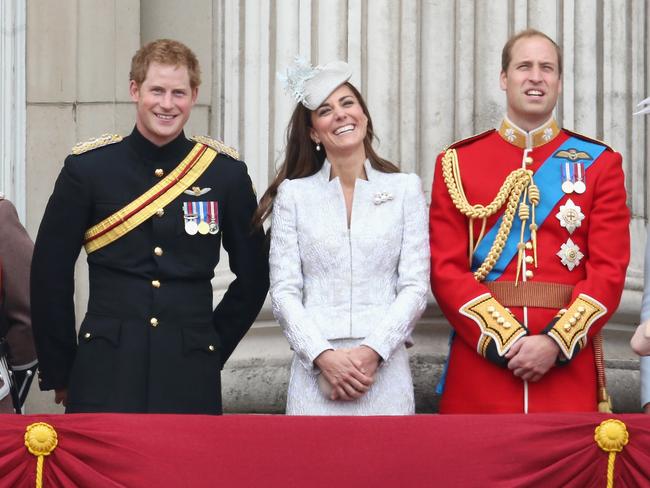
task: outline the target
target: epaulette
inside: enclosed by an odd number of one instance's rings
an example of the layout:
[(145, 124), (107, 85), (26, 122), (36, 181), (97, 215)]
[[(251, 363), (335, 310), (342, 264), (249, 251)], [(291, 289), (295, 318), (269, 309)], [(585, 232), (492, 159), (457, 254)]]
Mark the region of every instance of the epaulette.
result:
[(240, 156), (239, 152), (235, 149), (227, 145), (222, 142), (207, 136), (192, 136), (190, 140), (206, 145), (210, 147), (216, 151), (227, 155), (236, 160), (240, 160)]
[(122, 136), (115, 134), (104, 134), (100, 136), (87, 141), (78, 143), (73, 146), (71, 150), (71, 154), (77, 155), (102, 147), (122, 141)]
[(588, 142), (594, 143), (606, 147), (609, 151), (614, 151), (614, 149), (603, 141), (593, 138), (584, 135), (567, 129), (566, 128), (562, 128), (562, 130), (573, 136), (587, 141)]
[(444, 148), (442, 152), (446, 152), (449, 149), (456, 148), (470, 143), (485, 137), (491, 134), (497, 130), (493, 128), (488, 130), (457, 141)]

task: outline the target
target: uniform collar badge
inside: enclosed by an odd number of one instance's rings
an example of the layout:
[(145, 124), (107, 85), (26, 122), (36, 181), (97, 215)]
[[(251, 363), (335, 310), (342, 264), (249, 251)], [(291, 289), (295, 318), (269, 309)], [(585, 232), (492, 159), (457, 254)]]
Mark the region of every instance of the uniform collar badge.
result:
[(203, 188), (201, 188), (197, 186), (193, 186), (192, 188), (184, 191), (185, 194), (192, 196), (201, 196), (211, 191), (211, 188), (207, 187)]
[(521, 148), (533, 148), (544, 145), (554, 139), (560, 133), (560, 129), (554, 118), (550, 118), (547, 122), (537, 128), (527, 132), (516, 125), (505, 116), (502, 121), (498, 131), (500, 136), (506, 141)]
[(580, 206), (575, 205), (571, 199), (568, 199), (565, 204), (560, 206), (559, 212), (556, 214), (556, 218), (559, 220), (561, 227), (566, 228), (570, 235), (573, 233), (577, 227), (580, 227), (581, 223), (585, 216), (581, 211)]
[(557, 256), (561, 258), (561, 263), (567, 267), (571, 271), (580, 264), (580, 261), (584, 256), (577, 245), (569, 238), (566, 243), (562, 244), (559, 252), (558, 250)]

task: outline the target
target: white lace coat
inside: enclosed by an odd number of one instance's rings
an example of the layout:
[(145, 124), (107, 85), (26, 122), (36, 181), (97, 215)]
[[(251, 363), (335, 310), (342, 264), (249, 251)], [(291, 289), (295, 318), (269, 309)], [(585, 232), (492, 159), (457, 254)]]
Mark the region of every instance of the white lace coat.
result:
[(429, 277), (429, 249), (427, 209), (419, 178), (416, 174), (384, 173), (374, 170), (366, 160), (365, 167), (368, 180), (356, 180), (349, 230), (343, 192), (338, 178), (330, 179), (331, 164), (326, 160), (322, 169), (313, 176), (283, 182), (274, 201), (271, 230), (270, 272), (273, 313), (281, 325), (291, 347), (306, 370), (313, 371), (313, 361), (323, 350), (334, 349), (329, 341), (334, 339), (363, 338), (361, 344), (371, 347), (386, 361), (397, 348), (408, 342), (415, 323), (425, 308)]

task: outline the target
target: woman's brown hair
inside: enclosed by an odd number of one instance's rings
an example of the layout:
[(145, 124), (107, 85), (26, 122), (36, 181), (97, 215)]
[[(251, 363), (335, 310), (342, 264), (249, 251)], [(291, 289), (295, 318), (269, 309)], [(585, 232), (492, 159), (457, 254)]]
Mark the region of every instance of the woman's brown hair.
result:
[[(259, 229), (272, 212), (273, 202), (276, 196), (279, 185), (286, 179), (294, 179), (310, 176), (317, 173), (322, 167), (326, 156), (324, 151), (316, 151), (315, 146), (310, 136), (311, 122), (311, 111), (298, 102), (287, 128), (287, 141), (284, 160), (275, 177), (262, 197), (253, 218), (253, 227)], [(360, 92), (350, 83), (346, 81), (345, 85), (349, 87), (361, 106), (364, 113), (368, 119), (366, 135), (364, 139), (364, 147), (366, 155), (372, 167), (377, 170), (386, 173), (396, 173), (400, 171), (395, 164), (378, 156), (372, 146), (374, 135), (373, 124), (366, 104)]]

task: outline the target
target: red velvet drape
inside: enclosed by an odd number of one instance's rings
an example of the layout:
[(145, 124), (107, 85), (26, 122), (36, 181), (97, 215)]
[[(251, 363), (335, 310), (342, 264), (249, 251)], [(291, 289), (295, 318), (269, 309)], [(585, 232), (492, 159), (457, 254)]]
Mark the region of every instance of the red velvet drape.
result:
[(0, 487), (35, 487), (36, 458), (24, 447), (25, 427), (34, 422), (48, 422), (58, 433), (58, 447), (45, 460), (43, 483), (44, 487), (299, 487), (389, 487), (528, 487), (606, 487), (607, 456), (594, 442), (594, 430), (605, 418), (616, 418), (626, 423), (630, 442), (616, 457), (614, 487), (650, 487), (650, 417), (641, 415), (576, 414), (415, 416), (407, 417), (299, 417), (244, 415), (208, 416), (90, 414), (64, 415), (0, 416)]

